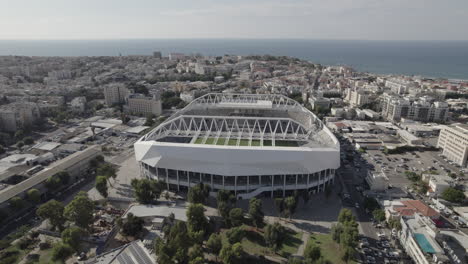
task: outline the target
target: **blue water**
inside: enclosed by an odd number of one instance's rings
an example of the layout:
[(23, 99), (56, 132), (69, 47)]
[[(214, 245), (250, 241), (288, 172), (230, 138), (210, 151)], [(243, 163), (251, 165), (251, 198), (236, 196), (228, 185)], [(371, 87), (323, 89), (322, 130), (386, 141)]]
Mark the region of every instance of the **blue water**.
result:
[(436, 253), (434, 249), (427, 239), (424, 234), (416, 233), (415, 232), (414, 237), (415, 239), (421, 248), (425, 253)]
[(147, 40), (46, 40), (42, 41), (28, 40), (0, 40), (0, 55), (55, 56), (115, 56), (120, 54), (125, 55), (150, 55), (154, 51), (162, 51), (166, 56), (169, 52), (198, 53), (206, 55), (215, 55), (232, 54), (243, 55), (260, 54), (283, 55), (295, 57), (327, 65), (346, 65), (354, 67), (358, 70), (376, 73), (387, 73), (413, 75), (421, 75), (427, 77), (438, 77), (458, 79), (468, 79), (468, 41), (369, 41), (347, 40), (279, 40), (227, 39), (169, 39), (163, 40), (149, 39)]

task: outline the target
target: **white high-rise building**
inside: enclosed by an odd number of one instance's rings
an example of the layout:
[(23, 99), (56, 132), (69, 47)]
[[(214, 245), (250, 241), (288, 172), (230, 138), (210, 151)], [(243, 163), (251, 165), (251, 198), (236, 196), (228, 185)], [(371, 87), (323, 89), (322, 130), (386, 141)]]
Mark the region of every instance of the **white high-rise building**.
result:
[(444, 126), (440, 132), (437, 147), (444, 149), (442, 154), (455, 163), (463, 167), (468, 167), (467, 157), (468, 159), (468, 125), (464, 124), (457, 124), (452, 126)]
[(352, 107), (357, 107), (370, 103), (370, 96), (369, 92), (361, 90), (356, 90), (358, 91), (348, 88), (350, 89), (347, 89), (346, 99)]
[(37, 104), (32, 102), (19, 102), (6, 105), (0, 106), (0, 130), (8, 132), (16, 132), (17, 130), (26, 128), (32, 126), (35, 121), (40, 118), (40, 112), (39, 108)]
[(124, 85), (120, 84), (111, 84), (104, 87), (104, 91), (105, 101), (108, 106), (111, 106), (115, 104), (124, 103), (129, 94), (129, 91)]

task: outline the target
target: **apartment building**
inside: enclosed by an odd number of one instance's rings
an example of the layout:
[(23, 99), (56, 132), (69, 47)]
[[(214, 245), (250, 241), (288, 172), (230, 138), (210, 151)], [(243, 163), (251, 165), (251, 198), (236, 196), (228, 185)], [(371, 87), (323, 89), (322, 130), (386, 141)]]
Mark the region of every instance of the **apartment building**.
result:
[(430, 219), (419, 214), (415, 214), (414, 217), (402, 217), (400, 221), (402, 228), (399, 234), (399, 239), (401, 244), (406, 252), (416, 264), (433, 264), (450, 263), (450, 262), (444, 251), (436, 241), (437, 229), (435, 225)]
[(15, 103), (8, 104), (0, 107), (0, 131), (11, 132), (16, 132), (17, 130), (26, 128), (32, 126), (35, 121), (40, 118), (40, 111), (38, 106), (36, 103), (28, 102), (17, 102)]
[(356, 107), (361, 106), (365, 104), (370, 103), (370, 94), (368, 91), (358, 90), (358, 91), (350, 89), (347, 89), (346, 99), (346, 100), (352, 107)]
[(393, 92), (399, 94), (407, 94), (409, 91), (411, 87), (417, 87), (417, 84), (414, 82), (399, 78), (393, 78), (391, 79), (390, 79), (385, 82), (385, 86), (391, 89), (392, 91)]
[(330, 99), (322, 97), (315, 96), (311, 96), (309, 99), (309, 102), (313, 110), (320, 109), (329, 109), (330, 107)]
[(128, 96), (127, 103), (126, 108), (127, 106), (127, 111), (133, 114), (148, 115), (152, 114), (157, 116), (162, 114), (162, 104), (160, 99), (156, 95), (150, 96), (146, 96), (142, 94), (132, 94)]
[(450, 126), (444, 126), (440, 132), (437, 147), (442, 148), (443, 150), (443, 154), (446, 158), (463, 167), (468, 167), (467, 157), (468, 159), (468, 125), (464, 124), (457, 124)]
[(394, 122), (399, 122), (402, 118), (412, 120), (426, 122), (444, 122), (448, 119), (449, 108), (447, 103), (443, 102), (434, 102), (432, 98), (427, 97), (417, 98), (395, 96), (386, 94), (382, 101), (382, 116), (388, 120)]
[(112, 84), (104, 87), (104, 89), (105, 103), (109, 106), (111, 106), (115, 104), (124, 103), (129, 94), (129, 90), (123, 85), (119, 84)]

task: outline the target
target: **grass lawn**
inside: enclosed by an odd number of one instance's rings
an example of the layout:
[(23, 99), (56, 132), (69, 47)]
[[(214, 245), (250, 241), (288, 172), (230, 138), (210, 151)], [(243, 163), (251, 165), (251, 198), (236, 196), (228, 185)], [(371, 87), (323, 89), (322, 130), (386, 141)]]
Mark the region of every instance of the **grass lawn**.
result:
[(260, 146), (260, 140), (252, 140), (251, 145), (252, 146)]
[[(225, 138), (218, 138), (217, 142), (216, 140), (216, 145), (225, 145), (227, 139)], [(239, 143), (239, 146), (249, 146), (249, 140), (247, 139), (241, 139)], [(227, 141), (227, 145), (232, 146), (237, 146), (237, 139), (230, 139)], [(203, 144), (209, 144), (207, 145), (215, 144), (215, 138), (209, 137), (211, 138), (207, 138), (206, 142)], [(252, 140), (251, 145), (252, 146), (260, 146), (260, 140)], [(202, 144), (204, 138), (200, 137), (195, 140), (194, 144)], [(269, 145), (267, 144), (266, 146), (271, 146), (271, 141), (269, 141)]]
[(280, 147), (298, 147), (298, 143), (295, 141), (275, 141), (275, 146)]
[(50, 248), (45, 250), (39, 251), (40, 257), (38, 264), (46, 264), (50, 263), (55, 264), (61, 264), (64, 262), (60, 261), (53, 261), (52, 258), (52, 248)]
[[(241, 242), (243, 249), (248, 253), (252, 255), (268, 255), (272, 256), (277, 255), (287, 258), (291, 255), (297, 252), (298, 247), (302, 244), (302, 233), (298, 233), (288, 228), (285, 240), (281, 248), (276, 253), (270, 248), (266, 244), (261, 230), (256, 231), (255, 229), (249, 226), (245, 225), (243, 227), (246, 233), (244, 237)], [(227, 238), (223, 232), (223, 239), (226, 243)]]
[(296, 253), (298, 248), (302, 243), (302, 233), (300, 232), (296, 232), (292, 230), (288, 229), (288, 233), (280, 251), (279, 250), (280, 255), (285, 256), (289, 256)]
[(207, 138), (206, 142), (204, 143), (207, 144), (213, 144), (215, 139), (216, 138)]
[[(3, 250), (1, 252), (6, 255), (11, 256), (9, 259), (16, 259), (16, 261), (11, 263), (17, 263), (27, 256), (26, 255), (33, 250), (36, 244), (34, 241), (28, 248), (24, 249), (20, 249), (18, 245), (11, 245)], [(4, 263), (2, 261), (7, 261), (2, 259), (3, 260), (0, 260), (0, 263)]]
[[(341, 259), (342, 253), (342, 252), (339, 245), (334, 241), (333, 240), (330, 234), (319, 234), (315, 233), (311, 235), (311, 236), (308, 243), (312, 243), (318, 245), (321, 249), (322, 256), (327, 260), (335, 264), (347, 264)], [(350, 263), (356, 263), (355, 261), (351, 261)]]

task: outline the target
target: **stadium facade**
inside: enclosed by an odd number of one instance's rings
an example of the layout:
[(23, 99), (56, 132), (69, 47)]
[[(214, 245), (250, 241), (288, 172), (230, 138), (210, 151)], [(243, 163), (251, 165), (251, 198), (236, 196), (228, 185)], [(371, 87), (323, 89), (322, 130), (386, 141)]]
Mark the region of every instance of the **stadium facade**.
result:
[(323, 191), (327, 185), (334, 181), (335, 171), (340, 165), (340, 151), (339, 142), (326, 126), (312, 113), (297, 102), (285, 96), (269, 94), (207, 94), (193, 101), (140, 139), (135, 144), (135, 153), (142, 175), (166, 182), (168, 188), (175, 191), (182, 191), (199, 183), (208, 184), (213, 192), (224, 189), (234, 192), (238, 198), (246, 199), (260, 195), (285, 196), (296, 190), (306, 190), (310, 192)]

